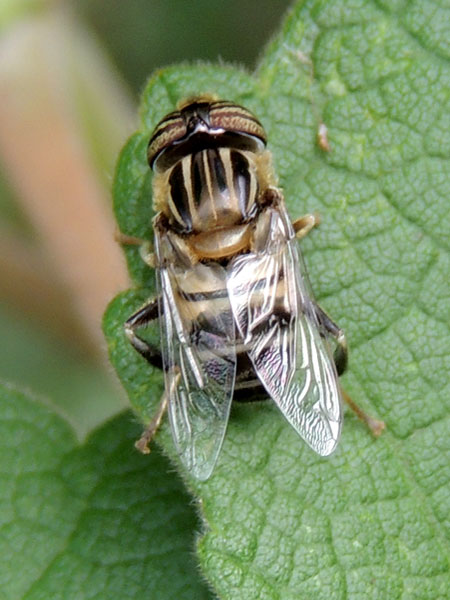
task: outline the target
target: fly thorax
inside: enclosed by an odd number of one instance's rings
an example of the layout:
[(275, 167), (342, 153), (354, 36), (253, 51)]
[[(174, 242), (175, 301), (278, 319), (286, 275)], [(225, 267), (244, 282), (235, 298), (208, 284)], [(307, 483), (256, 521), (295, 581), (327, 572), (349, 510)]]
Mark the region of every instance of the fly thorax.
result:
[(172, 167), (168, 176), (168, 198), (167, 205), (174, 228), (186, 233), (201, 233), (234, 226), (247, 221), (255, 214), (258, 186), (253, 153), (232, 148), (210, 148), (189, 155), (183, 158)]

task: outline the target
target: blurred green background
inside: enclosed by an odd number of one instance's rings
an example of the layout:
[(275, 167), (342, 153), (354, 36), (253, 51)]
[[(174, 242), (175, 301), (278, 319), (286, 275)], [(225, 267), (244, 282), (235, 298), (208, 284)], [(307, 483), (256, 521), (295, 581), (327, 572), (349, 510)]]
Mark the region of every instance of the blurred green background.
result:
[(150, 73), (156, 68), (185, 60), (202, 60), (234, 62), (252, 69), (260, 52), (280, 23), (281, 18), (289, 4), (288, 0), (195, 0), (190, 2), (185, 0), (132, 0), (128, 3), (121, 0), (80, 0), (74, 4), (78, 15), (86, 24), (94, 29), (126, 80), (135, 93), (139, 93)]
[(244, 1), (124, 0), (1, 0), (0, 11), (0, 273), (0, 378), (27, 387), (61, 405), (82, 438), (90, 429), (127, 403), (109, 368), (100, 330), (101, 312), (115, 293), (127, 287), (127, 276), (118, 249), (113, 240), (114, 224), (110, 208), (110, 190), (117, 153), (135, 126), (139, 95), (153, 69), (177, 62), (201, 60), (232, 62), (253, 68), (261, 51), (277, 28), (289, 4), (288, 0), (250, 0)]

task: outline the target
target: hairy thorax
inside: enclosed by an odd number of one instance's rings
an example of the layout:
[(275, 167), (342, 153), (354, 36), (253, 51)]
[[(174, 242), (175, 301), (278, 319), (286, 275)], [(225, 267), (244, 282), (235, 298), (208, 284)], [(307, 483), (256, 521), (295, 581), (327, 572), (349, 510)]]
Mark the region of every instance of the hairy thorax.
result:
[(261, 170), (267, 171), (267, 165), (259, 163), (268, 161), (260, 156), (256, 157), (254, 153), (230, 148), (210, 148), (192, 154), (181, 159), (169, 170), (155, 178), (155, 196), (160, 202), (154, 207), (165, 215), (173, 232), (182, 236), (191, 253), (199, 259), (219, 260), (250, 249), (254, 217), (258, 212), (258, 197), (261, 193)]

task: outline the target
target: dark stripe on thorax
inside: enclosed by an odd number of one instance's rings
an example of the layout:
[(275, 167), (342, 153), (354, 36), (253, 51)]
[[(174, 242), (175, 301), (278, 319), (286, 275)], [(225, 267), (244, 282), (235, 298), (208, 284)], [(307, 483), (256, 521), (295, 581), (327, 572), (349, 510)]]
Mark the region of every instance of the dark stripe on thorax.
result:
[(227, 188), (226, 176), (223, 162), (220, 155), (218, 150), (214, 149), (209, 151), (208, 156), (208, 164), (211, 174), (211, 178), (213, 182), (213, 187), (217, 187), (220, 193), (224, 192)]
[(189, 208), (188, 193), (186, 187), (186, 183), (183, 174), (182, 162), (180, 162), (174, 166), (169, 177), (170, 193), (174, 205), (185, 225), (188, 230), (192, 228), (192, 216)]
[(205, 180), (205, 176), (202, 157), (202, 153), (200, 152), (190, 156), (191, 163), (190, 174), (191, 172), (192, 190), (192, 194), (193, 204), (197, 207), (200, 205), (202, 192), (203, 189), (206, 184)]
[(230, 153), (230, 158), (233, 176), (233, 185), (235, 194), (238, 200), (238, 207), (243, 216), (247, 216), (249, 208), (250, 198), (250, 179), (249, 162), (243, 153), (233, 149)]

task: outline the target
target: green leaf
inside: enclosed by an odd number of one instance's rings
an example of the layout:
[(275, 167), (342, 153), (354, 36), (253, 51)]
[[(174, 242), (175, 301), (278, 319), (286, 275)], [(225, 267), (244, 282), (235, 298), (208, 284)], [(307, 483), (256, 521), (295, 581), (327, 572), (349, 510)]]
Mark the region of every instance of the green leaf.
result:
[[(448, 10), (437, 2), (365, 0), (297, 2), (277, 38), (272, 42), (253, 77), (236, 68), (206, 65), (181, 65), (158, 72), (150, 81), (142, 99), (142, 127), (123, 150), (116, 173), (115, 205), (121, 231), (151, 239), (150, 174), (146, 164), (145, 147), (153, 126), (182, 98), (207, 91), (244, 104), (258, 115), (268, 132), (269, 142), (292, 217), (316, 210), (321, 214), (322, 225), (301, 242), (315, 292), (323, 307), (346, 330), (351, 350), (349, 371), (343, 379), (343, 387), (362, 408), (386, 421), (387, 431), (377, 441), (348, 410), (339, 450), (329, 459), (319, 458), (302, 442), (270, 402), (234, 406), (221, 457), (211, 480), (201, 484), (182, 474), (200, 506), (207, 531), (197, 546), (202, 570), (222, 599), (346, 599), (375, 598), (433, 600), (447, 597), (449, 554), (448, 531), (449, 495), (449, 301), (450, 87)], [(163, 381), (125, 342), (121, 323), (154, 292), (153, 274), (140, 260), (136, 248), (126, 250), (130, 268), (138, 288), (114, 300), (105, 320), (112, 360), (137, 412), (147, 422), (158, 404)], [(322, 152), (316, 141), (319, 113), (326, 124), (332, 152)], [(157, 439), (178, 465), (166, 423)], [(313, 62), (314, 80), (305, 56)]]
[(20, 382), (20, 386), (32, 389), (35, 394), (51, 397), (53, 404), (63, 410), (80, 439), (108, 418), (124, 409), (125, 401), (118, 387), (108, 374), (96, 364), (89, 364), (85, 353), (72, 346), (69, 333), (64, 341), (50, 330), (48, 322), (43, 319), (38, 323), (17, 311), (17, 307), (11, 308), (2, 303), (0, 307), (0, 338), (3, 342), (0, 348), (0, 379)]
[(191, 554), (192, 532), (196, 526), (196, 518), (177, 477), (167, 477), (168, 461), (158, 451), (146, 458), (134, 451), (133, 442), (139, 430), (128, 413), (116, 418), (97, 431), (81, 447), (64, 419), (47, 406), (12, 387), (0, 385), (0, 503), (1, 507), (0, 566), (0, 596), (2, 600), (19, 599), (36, 600), (88, 598), (108, 599), (165, 598), (197, 600), (211, 597), (198, 577)]

